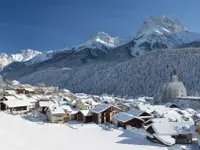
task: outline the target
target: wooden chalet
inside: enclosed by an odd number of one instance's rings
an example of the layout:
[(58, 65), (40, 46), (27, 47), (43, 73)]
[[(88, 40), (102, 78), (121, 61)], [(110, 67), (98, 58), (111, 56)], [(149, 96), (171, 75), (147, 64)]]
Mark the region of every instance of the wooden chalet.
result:
[(91, 110), (92, 114), (93, 122), (94, 122), (98, 124), (109, 123), (111, 123), (113, 118), (113, 115), (117, 114), (122, 111), (121, 110), (121, 109), (112, 105), (108, 104), (99, 104), (101, 105), (97, 105), (94, 109)]
[(87, 122), (92, 122), (93, 121), (92, 117), (92, 113), (88, 110), (80, 110), (76, 115), (76, 120), (82, 122), (86, 123)]
[(114, 115), (113, 118), (113, 122), (116, 126), (125, 128), (125, 130), (127, 126), (136, 127), (134, 128), (139, 128), (143, 127), (142, 125), (144, 122), (144, 120), (140, 118), (124, 112), (120, 112), (120, 113)]

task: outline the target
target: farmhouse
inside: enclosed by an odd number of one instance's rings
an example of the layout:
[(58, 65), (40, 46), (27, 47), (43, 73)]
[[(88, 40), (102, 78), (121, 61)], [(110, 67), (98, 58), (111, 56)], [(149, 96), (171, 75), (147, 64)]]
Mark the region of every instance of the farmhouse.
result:
[(94, 122), (98, 124), (107, 123), (107, 122), (110, 123), (112, 122), (113, 116), (114, 115), (122, 111), (121, 110), (121, 109), (112, 105), (108, 104), (99, 104), (101, 105), (97, 105), (94, 109), (91, 110), (93, 119)]

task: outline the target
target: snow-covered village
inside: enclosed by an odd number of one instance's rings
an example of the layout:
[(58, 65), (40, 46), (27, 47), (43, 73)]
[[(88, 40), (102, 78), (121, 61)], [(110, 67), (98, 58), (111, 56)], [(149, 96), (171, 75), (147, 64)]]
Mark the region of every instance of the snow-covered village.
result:
[(200, 0), (189, 1), (179, 0), (126, 0), (122, 1), (110, 0), (17, 0), (0, 0), (0, 150), (133, 150), (200, 150), (200, 144), (200, 8)]
[[(0, 100), (0, 106), (1, 110), (0, 114), (1, 120), (0, 127), (1, 149), (27, 149), (31, 150), (40, 149), (65, 149), (65, 146), (72, 148), (74, 147), (82, 149), (107, 149), (110, 147), (117, 149), (134, 149), (143, 150), (150, 149), (154, 150), (179, 149), (190, 149), (194, 150), (199, 148), (200, 141), (200, 112), (185, 105), (190, 101), (194, 103), (200, 99), (200, 97), (187, 96), (187, 90), (182, 82), (179, 80), (177, 75), (173, 75), (172, 80), (167, 86), (163, 96), (172, 101), (159, 105), (154, 105), (154, 97), (139, 97), (135, 99), (123, 98), (113, 96), (105, 95), (98, 96), (81, 93), (73, 93), (66, 89), (62, 89), (54, 86), (48, 87), (43, 84), (37, 86), (33, 86), (26, 84), (21, 84), (15, 80), (5, 82), (6, 86), (2, 89), (2, 96)], [(67, 145), (63, 145), (67, 141)]]

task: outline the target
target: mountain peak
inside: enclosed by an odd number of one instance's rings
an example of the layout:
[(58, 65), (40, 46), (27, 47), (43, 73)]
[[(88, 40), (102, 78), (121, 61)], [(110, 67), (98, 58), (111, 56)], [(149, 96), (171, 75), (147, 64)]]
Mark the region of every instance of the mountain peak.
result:
[(144, 21), (142, 26), (138, 32), (137, 35), (134, 40), (135, 44), (131, 49), (131, 53), (133, 56), (137, 56), (142, 55), (152, 50), (159, 49), (175, 48), (181, 45), (192, 42), (192, 41), (196, 41), (200, 39), (200, 34), (193, 33), (188, 31), (188, 29), (177, 20), (164, 16), (151, 16), (146, 20)]
[(188, 31), (186, 27), (179, 22), (178, 20), (174, 19), (164, 16), (151, 16), (146, 20), (144, 20), (143, 24), (139, 31), (138, 30), (137, 37), (138, 37), (144, 34), (150, 34), (154, 33), (159, 35), (171, 33), (175, 33), (184, 31)]
[(120, 45), (122, 43), (119, 37), (112, 37), (108, 34), (104, 32), (100, 31), (98, 32), (97, 32), (93, 35), (91, 36), (89, 40), (88, 40), (84, 43), (76, 47), (75, 46), (75, 50), (79, 50), (77, 51), (84, 49), (84, 48), (99, 49), (103, 51), (106, 51)]
[(25, 49), (27, 50), (21, 50), (20, 53), (14, 54), (6, 54), (4, 53), (0, 54), (0, 69), (1, 69), (6, 66), (14, 62), (23, 62), (28, 61), (33, 58), (43, 53), (41, 52), (30, 49)]
[(98, 32), (97, 32), (86, 42), (90, 43), (94, 43), (92, 44), (96, 43), (100, 43), (108, 46), (109, 47), (114, 47), (115, 45), (115, 39), (117, 39), (117, 37), (112, 37), (108, 34), (104, 32), (100, 31)]

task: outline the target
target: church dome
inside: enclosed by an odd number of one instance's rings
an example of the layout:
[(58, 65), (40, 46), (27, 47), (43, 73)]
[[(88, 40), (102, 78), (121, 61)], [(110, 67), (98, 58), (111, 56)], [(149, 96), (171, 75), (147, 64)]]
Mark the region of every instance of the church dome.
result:
[(169, 83), (167, 87), (166, 92), (167, 99), (175, 99), (179, 97), (185, 97), (187, 96), (187, 92), (185, 87), (183, 83), (184, 82), (182, 82), (178, 80), (178, 76), (176, 75), (174, 75), (172, 79), (172, 82)]

